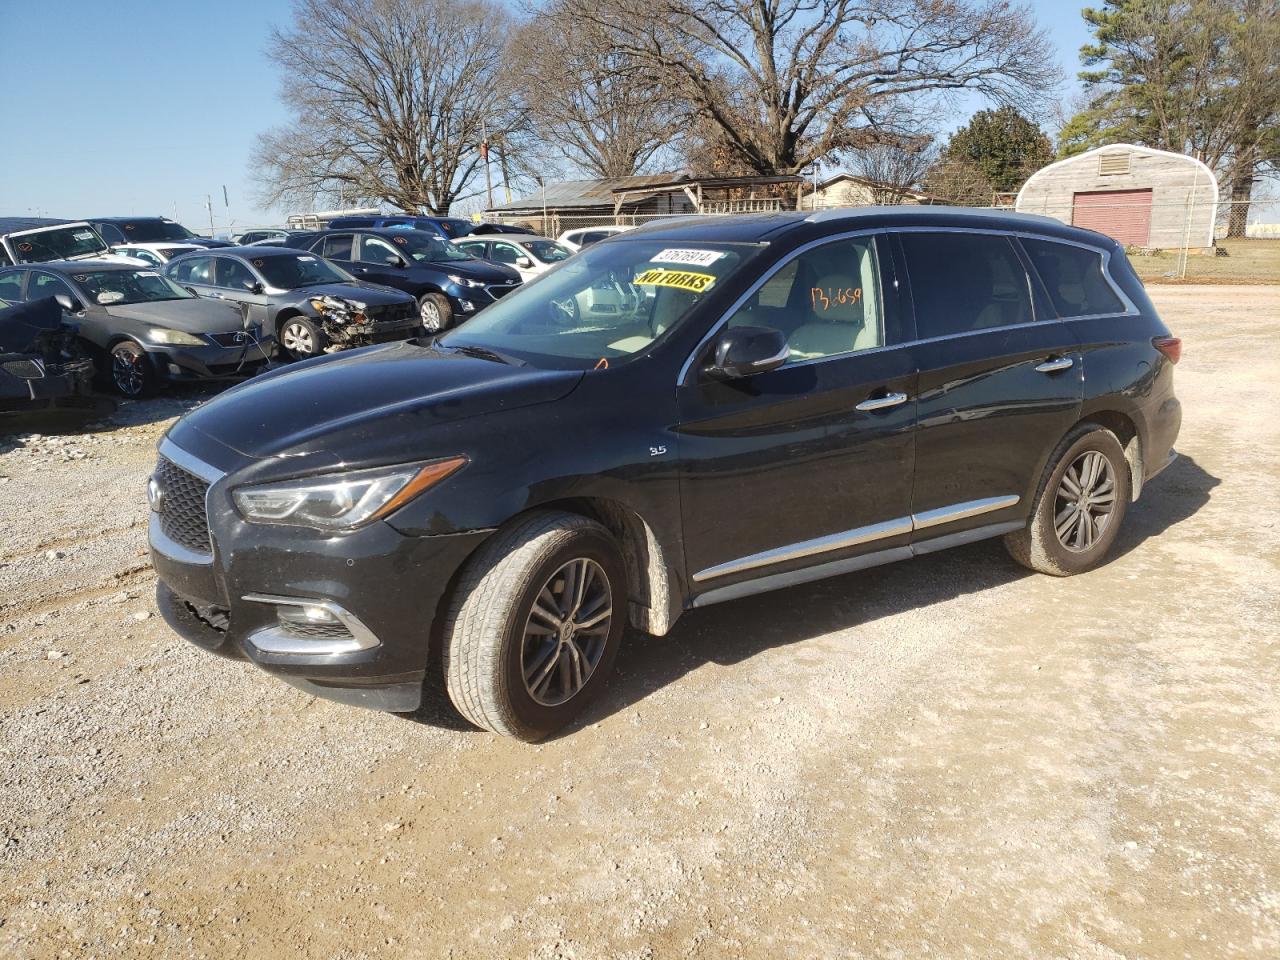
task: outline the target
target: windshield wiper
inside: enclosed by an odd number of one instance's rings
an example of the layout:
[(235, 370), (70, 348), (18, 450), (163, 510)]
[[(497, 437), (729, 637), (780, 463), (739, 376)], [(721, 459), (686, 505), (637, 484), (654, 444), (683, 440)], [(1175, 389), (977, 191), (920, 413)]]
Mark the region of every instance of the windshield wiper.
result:
[(475, 358), (498, 362), (508, 365), (524, 366), (523, 362), (484, 347), (469, 345), (450, 345), (446, 348)]

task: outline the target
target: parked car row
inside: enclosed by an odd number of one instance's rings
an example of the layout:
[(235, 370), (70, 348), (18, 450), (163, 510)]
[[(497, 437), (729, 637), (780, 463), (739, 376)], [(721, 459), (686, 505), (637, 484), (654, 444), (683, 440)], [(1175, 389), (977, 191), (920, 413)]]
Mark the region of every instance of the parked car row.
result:
[[(264, 229), (242, 233), (237, 244), (200, 236), (164, 217), (106, 217), (81, 220), (0, 219), (0, 303), (29, 306), (47, 323), (52, 310), (61, 310), (61, 336), (71, 336), (83, 361), (95, 365), (98, 382), (127, 397), (145, 396), (168, 382), (198, 379), (238, 379), (252, 376), (280, 362), (302, 360), (343, 349), (441, 332), (457, 325), (581, 249), (629, 227), (597, 227), (568, 231), (559, 242), (513, 225), (474, 224), (460, 218), (400, 216), (338, 218), (319, 230)], [(636, 314), (645, 298), (631, 284), (601, 283), (558, 305), (565, 320), (597, 319), (616, 323)]]

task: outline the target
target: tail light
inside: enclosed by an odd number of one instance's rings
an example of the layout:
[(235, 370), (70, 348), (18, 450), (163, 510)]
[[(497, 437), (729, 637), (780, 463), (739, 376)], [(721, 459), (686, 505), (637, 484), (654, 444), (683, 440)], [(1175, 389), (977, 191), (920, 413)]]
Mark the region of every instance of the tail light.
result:
[(1180, 338), (1172, 337), (1154, 337), (1151, 344), (1160, 352), (1168, 358), (1171, 363), (1176, 364), (1179, 362), (1182, 351), (1182, 342)]

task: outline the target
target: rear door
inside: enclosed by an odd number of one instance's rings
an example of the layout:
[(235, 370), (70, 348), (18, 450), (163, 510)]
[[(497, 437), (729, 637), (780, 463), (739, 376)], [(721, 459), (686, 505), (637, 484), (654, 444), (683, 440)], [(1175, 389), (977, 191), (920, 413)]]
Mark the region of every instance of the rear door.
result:
[(1030, 507), (1045, 461), (1080, 415), (1082, 401), (1082, 365), (1079, 349), (1066, 325), (1057, 318), (1014, 238), (998, 232), (922, 230), (898, 234), (902, 271), (909, 280), (916, 338), (909, 351), (918, 373), (916, 453), (912, 503), (915, 542), (958, 537), (977, 528), (1020, 525)]
[(687, 564), (697, 593), (715, 591), (722, 597), (749, 591), (748, 582), (769, 576), (793, 577), (805, 568), (907, 545), (913, 454), (915, 374), (902, 339), (901, 311), (891, 261), (885, 254), (883, 236), (866, 235), (820, 243), (774, 269), (726, 321), (727, 326), (771, 327), (785, 333), (792, 353), (786, 364), (774, 370), (728, 383), (709, 379), (699, 371), (698, 354), (678, 389), (682, 516)]

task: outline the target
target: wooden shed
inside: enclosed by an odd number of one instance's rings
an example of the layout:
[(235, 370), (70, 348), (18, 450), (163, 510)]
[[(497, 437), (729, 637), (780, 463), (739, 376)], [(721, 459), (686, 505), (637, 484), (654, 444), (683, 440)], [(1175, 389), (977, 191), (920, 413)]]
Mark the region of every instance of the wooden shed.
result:
[(1217, 211), (1218, 183), (1211, 169), (1195, 157), (1136, 145), (1107, 145), (1051, 164), (1032, 174), (1018, 193), (1015, 205), (1019, 212), (1047, 215), (1067, 223), (1104, 233), (1128, 246), (1147, 248), (1212, 248)]

